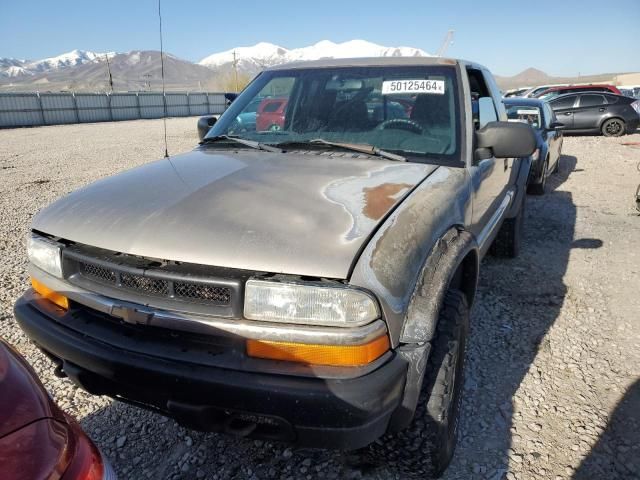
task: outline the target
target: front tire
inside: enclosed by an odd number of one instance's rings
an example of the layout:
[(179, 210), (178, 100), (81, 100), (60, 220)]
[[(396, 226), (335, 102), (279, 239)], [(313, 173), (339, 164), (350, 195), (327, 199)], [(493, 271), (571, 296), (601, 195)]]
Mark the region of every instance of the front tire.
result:
[(432, 348), (426, 369), (418, 403), (412, 424), (405, 430), (395, 434), (385, 435), (367, 448), (372, 462), (390, 467), (397, 471), (401, 478), (439, 478), (448, 466), (453, 456), (456, 444), (463, 384), (466, 343), (469, 330), (469, 309), (465, 295), (458, 290), (450, 289), (446, 294), (439, 316), (435, 337), (432, 341)]
[(513, 258), (517, 257), (520, 252), (524, 228), (526, 195), (523, 195), (520, 207), (516, 216), (512, 218), (505, 219), (499, 231), (490, 248), (490, 253), (496, 257)]
[(527, 193), (534, 195), (542, 195), (545, 193), (547, 176), (548, 175), (549, 161), (547, 157), (543, 166), (542, 177), (539, 183), (533, 183), (529, 185), (527, 189)]
[(613, 118), (605, 121), (602, 126), (601, 131), (604, 136), (611, 137), (618, 137), (624, 135), (626, 131), (626, 127), (625, 122), (621, 119), (617, 118)]

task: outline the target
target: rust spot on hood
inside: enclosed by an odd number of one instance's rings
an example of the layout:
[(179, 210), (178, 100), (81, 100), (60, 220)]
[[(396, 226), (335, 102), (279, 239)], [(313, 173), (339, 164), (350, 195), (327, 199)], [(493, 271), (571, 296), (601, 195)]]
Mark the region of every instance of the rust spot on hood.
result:
[(366, 187), (363, 189), (364, 195), (364, 206), (362, 212), (365, 216), (373, 220), (380, 220), (398, 200), (398, 194), (414, 186), (407, 183), (385, 183), (374, 187)]

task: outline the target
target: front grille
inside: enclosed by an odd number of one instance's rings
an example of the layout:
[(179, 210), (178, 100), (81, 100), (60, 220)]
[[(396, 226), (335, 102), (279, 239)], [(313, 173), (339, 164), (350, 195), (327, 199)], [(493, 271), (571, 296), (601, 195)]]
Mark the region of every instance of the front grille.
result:
[(205, 278), (198, 281), (188, 281), (177, 274), (176, 278), (167, 278), (166, 272), (159, 275), (152, 269), (138, 269), (141, 273), (131, 273), (130, 268), (120, 268), (118, 264), (104, 266), (104, 264), (92, 263), (84, 259), (77, 262), (76, 270), (81, 276), (89, 281), (107, 285), (122, 291), (127, 291), (133, 294), (171, 299), (187, 302), (223, 306), (232, 305), (232, 288), (215, 284), (215, 280)]
[(174, 292), (176, 297), (188, 299), (196, 299), (210, 301), (217, 303), (228, 304), (231, 298), (231, 290), (226, 287), (213, 286), (209, 285), (180, 282), (175, 282), (174, 287)]
[(79, 264), (80, 268), (80, 272), (85, 276), (93, 279), (111, 284), (116, 284), (116, 276), (115, 272), (99, 265), (91, 264), (82, 262)]
[(121, 283), (123, 287), (152, 295), (158, 295), (165, 296), (169, 293), (168, 286), (168, 281), (146, 277), (142, 275), (137, 275), (126, 273), (121, 273)]

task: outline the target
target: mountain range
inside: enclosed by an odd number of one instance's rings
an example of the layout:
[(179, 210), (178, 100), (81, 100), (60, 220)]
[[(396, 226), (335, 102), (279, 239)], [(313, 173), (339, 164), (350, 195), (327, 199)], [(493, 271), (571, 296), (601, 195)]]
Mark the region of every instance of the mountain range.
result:
[[(57, 56), (36, 60), (26, 60), (0, 57), (0, 91), (107, 91), (111, 88), (109, 84), (109, 68), (112, 76), (114, 91), (132, 91), (159, 90), (161, 86), (161, 65), (159, 51), (136, 50), (125, 53), (108, 52), (102, 53), (83, 50), (74, 50)], [(212, 54), (195, 63), (169, 54), (164, 55), (165, 84), (168, 91), (203, 90), (216, 91), (233, 89), (232, 73), (235, 56), (239, 73), (244, 84), (265, 67), (295, 61), (331, 58), (401, 56), (430, 56), (423, 50), (411, 47), (387, 47), (362, 40), (355, 40), (339, 43), (324, 40), (306, 47), (291, 49), (264, 42), (248, 47), (241, 47)], [(607, 74), (585, 77), (552, 77), (539, 70), (530, 68), (512, 77), (496, 77), (499, 85), (504, 89), (518, 86), (557, 83), (596, 82), (611, 81), (616, 74)]]
[(290, 50), (270, 43), (262, 42), (250, 47), (241, 47), (210, 55), (198, 62), (201, 65), (211, 68), (218, 68), (233, 63), (235, 53), (238, 63), (238, 68), (251, 73), (266, 67), (289, 62), (330, 58), (378, 57), (399, 56), (431, 56), (426, 52), (420, 49), (409, 47), (386, 47), (362, 40), (353, 40), (342, 43), (336, 43), (324, 40), (310, 46)]

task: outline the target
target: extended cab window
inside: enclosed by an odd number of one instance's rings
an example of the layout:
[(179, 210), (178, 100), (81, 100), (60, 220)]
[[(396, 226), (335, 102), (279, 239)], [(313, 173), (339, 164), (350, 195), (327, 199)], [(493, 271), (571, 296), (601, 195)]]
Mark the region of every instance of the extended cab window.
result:
[[(264, 72), (237, 98), (210, 131), (208, 136), (232, 135), (273, 145), (303, 143), (320, 138), (332, 142), (365, 144), (406, 156), (432, 157), (439, 160), (457, 159), (460, 144), (459, 103), (455, 68), (439, 66), (387, 66), (381, 67), (344, 67), (273, 71)], [(258, 96), (264, 99), (256, 114), (255, 130), (248, 130), (245, 123), (238, 121)]]

